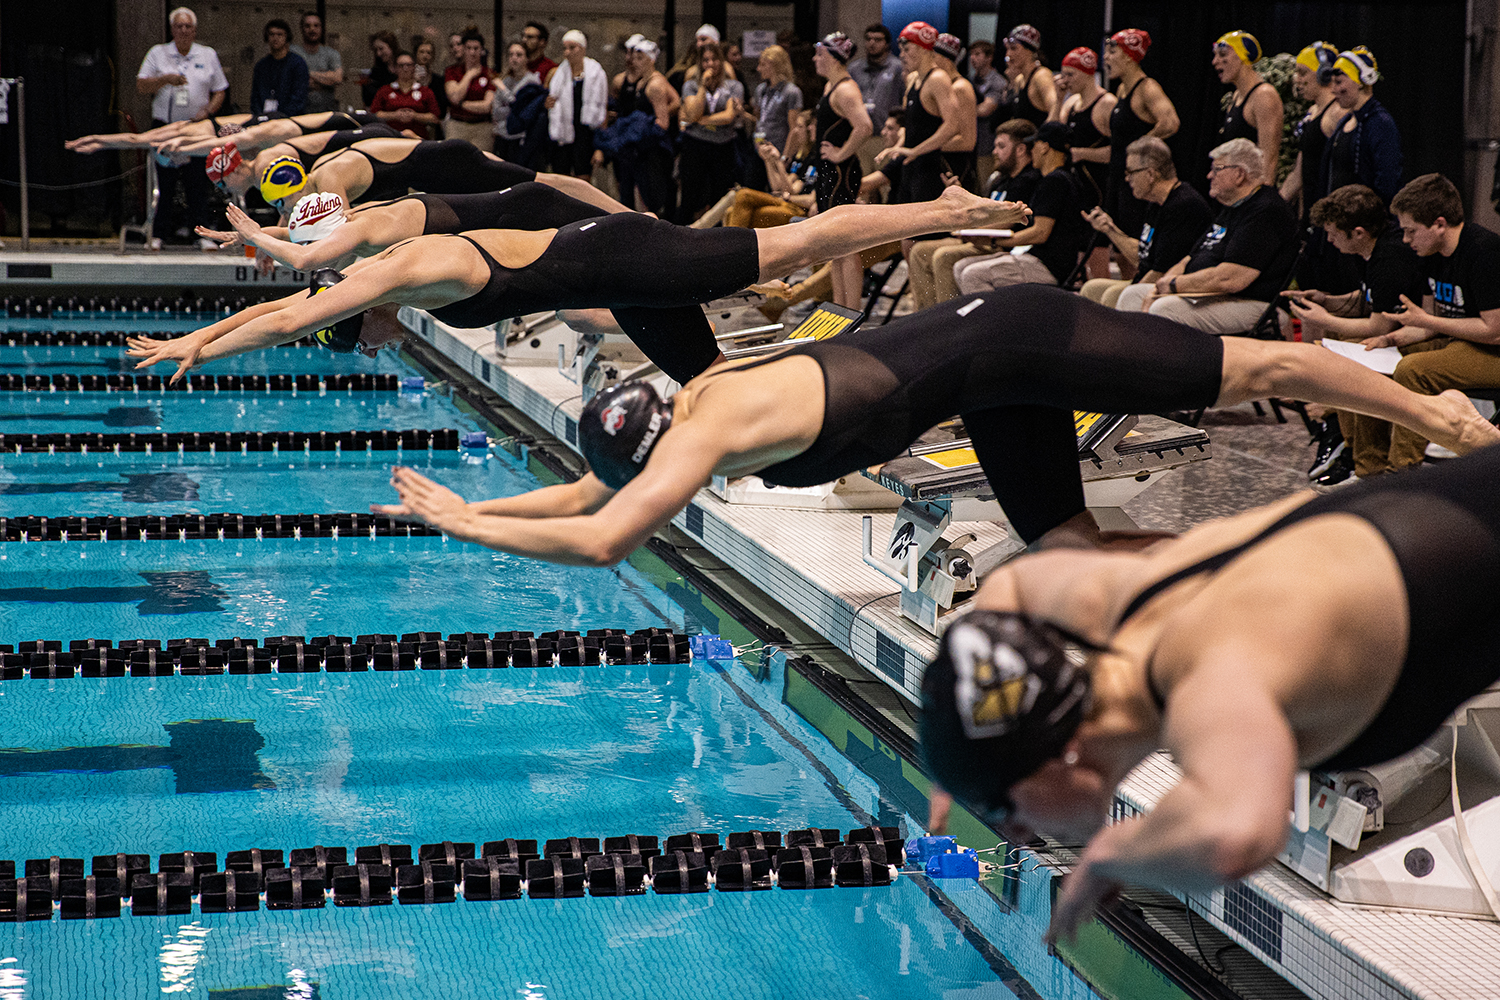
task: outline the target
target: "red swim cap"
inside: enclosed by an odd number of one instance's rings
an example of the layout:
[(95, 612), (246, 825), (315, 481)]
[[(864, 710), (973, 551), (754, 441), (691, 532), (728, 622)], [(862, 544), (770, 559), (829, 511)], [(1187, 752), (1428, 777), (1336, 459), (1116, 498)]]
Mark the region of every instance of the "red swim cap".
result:
[(1126, 53), (1134, 62), (1141, 63), (1151, 45), (1151, 37), (1145, 30), (1135, 28), (1121, 29), (1110, 37), (1110, 42)]
[(1087, 47), (1077, 47), (1067, 53), (1062, 60), (1061, 65), (1074, 68), (1091, 75), (1097, 71), (1098, 63), (1097, 57), (1094, 51)]
[(900, 33), (900, 39), (911, 43), (928, 50), (934, 50), (939, 34), (935, 27), (925, 21), (915, 21), (908, 24)]

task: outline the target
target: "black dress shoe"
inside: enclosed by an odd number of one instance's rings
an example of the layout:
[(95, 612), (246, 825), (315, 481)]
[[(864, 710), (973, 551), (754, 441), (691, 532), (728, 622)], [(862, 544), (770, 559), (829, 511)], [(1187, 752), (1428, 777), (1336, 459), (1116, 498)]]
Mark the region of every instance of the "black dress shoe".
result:
[(1346, 443), (1336, 416), (1331, 415), (1323, 423), (1323, 427), (1315, 439), (1318, 446), (1315, 459), (1308, 473), (1309, 479), (1314, 479), (1323, 474), (1340, 455), (1346, 453)]
[(1325, 489), (1351, 484), (1357, 481), (1354, 472), (1354, 461), (1348, 449), (1341, 449), (1322, 473), (1310, 479), (1314, 488)]

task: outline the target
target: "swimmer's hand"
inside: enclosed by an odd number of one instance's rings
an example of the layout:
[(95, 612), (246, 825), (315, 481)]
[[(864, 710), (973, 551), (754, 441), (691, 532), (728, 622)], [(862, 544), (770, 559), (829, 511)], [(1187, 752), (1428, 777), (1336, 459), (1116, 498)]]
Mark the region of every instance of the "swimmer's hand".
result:
[(101, 135), (87, 135), (78, 138), (66, 141), (64, 145), (66, 150), (83, 154), (87, 154), (102, 151), (109, 148)]
[(1045, 937), (1047, 944), (1054, 944), (1060, 939), (1070, 943), (1074, 942), (1080, 926), (1093, 918), (1096, 908), (1111, 901), (1119, 895), (1122, 889), (1121, 883), (1102, 877), (1095, 872), (1087, 852), (1064, 878), (1056, 901), (1053, 905), (1051, 923)]
[(450, 490), (425, 477), (408, 467), (395, 466), (390, 483), (396, 489), (400, 503), (393, 505), (370, 505), (371, 513), (411, 520), (421, 521), (459, 540), (469, 540), (469, 533), (464, 529), (473, 521), (467, 502)]
[(189, 371), (200, 366), (198, 356), (211, 340), (206, 334), (207, 330), (200, 330), (182, 337), (169, 340), (160, 340), (143, 337), (132, 337), (127, 339), (127, 355), (143, 359), (135, 366), (137, 370), (150, 367), (163, 362), (177, 362), (178, 369), (169, 380), (169, 385), (178, 382)]
[(197, 226), (194, 231), (198, 236), (219, 242), (219, 250), (231, 250), (243, 245), (243, 240), (237, 232), (229, 231), (216, 231), (203, 226)]
[(786, 282), (780, 279), (748, 285), (746, 290), (759, 294), (785, 297), (789, 291), (790, 287)]

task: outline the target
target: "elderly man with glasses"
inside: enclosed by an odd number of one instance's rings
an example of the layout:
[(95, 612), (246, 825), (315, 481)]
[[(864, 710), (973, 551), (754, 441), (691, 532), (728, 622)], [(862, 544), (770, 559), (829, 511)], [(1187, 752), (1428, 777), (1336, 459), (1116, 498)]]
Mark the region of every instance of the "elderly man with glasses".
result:
[(1133, 285), (1120, 292), (1117, 309), (1147, 311), (1213, 334), (1226, 335), (1248, 332), (1284, 285), (1297, 251), (1297, 221), (1294, 213), (1273, 187), (1262, 183), (1264, 174), (1261, 150), (1247, 138), (1236, 138), (1211, 150), (1210, 195), (1220, 206), (1212, 225), (1188, 253), (1154, 282)]
[[(229, 85), (215, 50), (196, 42), (197, 16), (192, 10), (180, 6), (169, 13), (172, 41), (150, 47), (142, 62), (136, 79), (138, 93), (152, 97), (153, 128), (179, 121), (199, 121), (214, 115), (222, 105)], [(194, 226), (211, 224), (210, 205), (212, 190), (200, 163), (178, 168), (160, 168), (161, 206), (155, 221), (155, 237), (189, 240)], [(183, 186), (186, 204), (185, 212), (175, 204), (179, 181)], [(218, 248), (210, 241), (203, 241), (205, 250)]]

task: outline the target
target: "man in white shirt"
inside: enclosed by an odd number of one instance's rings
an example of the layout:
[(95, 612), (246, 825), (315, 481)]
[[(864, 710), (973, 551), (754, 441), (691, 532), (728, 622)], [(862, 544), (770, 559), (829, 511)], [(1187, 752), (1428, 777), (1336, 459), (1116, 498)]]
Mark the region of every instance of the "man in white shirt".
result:
[[(172, 41), (151, 47), (143, 60), (137, 76), (137, 93), (152, 96), (152, 116), (154, 126), (176, 121), (195, 121), (210, 117), (220, 109), (229, 86), (215, 50), (196, 42), (197, 17), (193, 11), (181, 6), (170, 13)], [(155, 236), (177, 235), (189, 240), (194, 225), (210, 225), (209, 210), (212, 189), (201, 162), (192, 162), (181, 168), (158, 167), (161, 189), (161, 201), (155, 224)], [(184, 216), (174, 203), (179, 180), (183, 185), (187, 208)]]

